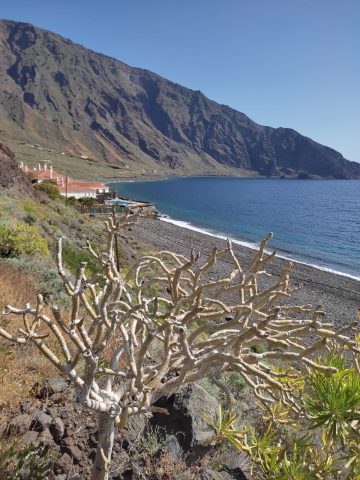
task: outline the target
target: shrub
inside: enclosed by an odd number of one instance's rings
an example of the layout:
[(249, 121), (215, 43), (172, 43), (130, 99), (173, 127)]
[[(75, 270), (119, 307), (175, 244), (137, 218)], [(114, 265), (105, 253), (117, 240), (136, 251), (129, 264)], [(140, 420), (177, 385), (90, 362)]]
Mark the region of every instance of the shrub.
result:
[(140, 449), (143, 452), (152, 457), (154, 456), (165, 447), (165, 442), (164, 435), (161, 434), (160, 429), (158, 426), (152, 427), (150, 426), (141, 444)]
[(94, 207), (98, 203), (96, 199), (97, 198), (89, 197), (81, 197), (83, 198), (79, 198), (78, 201), (80, 204), (81, 205), (90, 208)]
[[(310, 427), (314, 429), (318, 427), (322, 428), (329, 442), (339, 442), (343, 447), (352, 431), (352, 426), (359, 424), (360, 418), (360, 374), (355, 369), (347, 366), (345, 357), (341, 355), (328, 355), (323, 362), (329, 366), (335, 366), (338, 370), (336, 373), (329, 375), (319, 372), (312, 372), (308, 379), (310, 387), (306, 397), (305, 405), (306, 411), (310, 418)], [(357, 438), (360, 440), (360, 433)]]
[(69, 298), (63, 290), (63, 284), (59, 276), (57, 271), (50, 262), (50, 259), (46, 259), (39, 257), (32, 257), (27, 255), (23, 255), (17, 258), (13, 258), (6, 260), (6, 263), (14, 267), (18, 270), (27, 274), (30, 274), (34, 278), (37, 292), (43, 294), (46, 299), (51, 300), (63, 306), (69, 305)]
[(87, 272), (91, 274), (100, 273), (101, 269), (98, 262), (86, 251), (82, 249), (75, 246), (68, 242), (63, 242), (63, 260), (65, 265), (71, 272), (75, 273), (82, 262), (87, 262)]
[(45, 193), (48, 197), (54, 200), (58, 198), (62, 198), (62, 197), (57, 187), (54, 183), (54, 182), (49, 181), (45, 181), (41, 183), (36, 185), (35, 186), (34, 188), (38, 191)]
[(244, 429), (236, 429), (237, 419), (229, 410), (223, 411), (220, 405), (217, 419), (206, 418), (214, 432), (213, 443), (218, 444), (228, 443), (237, 450), (247, 454), (251, 460), (253, 477), (259, 480), (305, 480), (350, 478), (356, 480), (360, 479), (360, 449), (359, 445), (360, 435), (359, 431), (360, 411), (360, 375), (355, 357), (353, 365), (344, 355), (340, 355), (335, 351), (331, 351), (318, 360), (319, 365), (337, 369), (337, 372), (313, 370), (301, 375), (303, 382), (294, 381), (295, 369), (276, 369), (276, 374), (285, 376), (280, 377), (291, 393), (302, 399), (302, 409), (297, 412), (279, 402), (274, 404), (271, 411), (262, 416), (262, 426), (255, 428), (249, 425)]
[(42, 237), (39, 231), (35, 226), (31, 226), (22, 221), (16, 221), (11, 224), (5, 223), (0, 223), (0, 256), (5, 258), (10, 257), (16, 257), (22, 254), (26, 254), (33, 255), (37, 254), (47, 256), (48, 254), (48, 245), (46, 239)]
[(71, 206), (73, 207), (78, 205), (77, 199), (74, 197), (68, 197), (66, 200), (66, 205)]

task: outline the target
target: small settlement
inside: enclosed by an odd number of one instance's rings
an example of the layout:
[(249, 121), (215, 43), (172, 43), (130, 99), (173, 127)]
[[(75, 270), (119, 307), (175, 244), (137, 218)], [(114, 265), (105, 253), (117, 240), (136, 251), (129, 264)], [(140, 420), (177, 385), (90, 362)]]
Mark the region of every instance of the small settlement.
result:
[(110, 190), (110, 189), (104, 182), (92, 182), (81, 180), (71, 178), (54, 170), (53, 166), (41, 161), (37, 167), (30, 168), (21, 161), (20, 169), (31, 177), (32, 184), (40, 184), (44, 182), (50, 182), (58, 188), (60, 194), (68, 199), (72, 197), (76, 199), (80, 199), (93, 198), (96, 202), (90, 207), (83, 204), (82, 209), (83, 213), (87, 213), (94, 214), (98, 213), (107, 214), (112, 210), (121, 211), (131, 208), (141, 208), (150, 214), (155, 212), (154, 205), (147, 202), (142, 202), (125, 198), (119, 198), (116, 192)]

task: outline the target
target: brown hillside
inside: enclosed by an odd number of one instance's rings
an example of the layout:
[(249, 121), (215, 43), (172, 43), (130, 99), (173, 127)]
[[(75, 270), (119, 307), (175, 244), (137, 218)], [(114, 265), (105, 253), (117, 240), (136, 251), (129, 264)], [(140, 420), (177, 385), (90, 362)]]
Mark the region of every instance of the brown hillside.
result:
[(0, 132), (12, 140), (29, 142), (88, 157), (117, 166), (124, 172), (137, 174), (145, 169), (158, 174), (217, 174), (278, 176), (283, 175), (297, 176), (305, 174), (330, 178), (360, 178), (360, 164), (348, 161), (333, 149), (321, 145), (288, 128), (274, 128), (258, 125), (244, 114), (210, 100), (200, 92), (185, 88), (148, 71), (131, 67), (121, 62), (89, 50), (55, 34), (24, 23), (0, 20)]

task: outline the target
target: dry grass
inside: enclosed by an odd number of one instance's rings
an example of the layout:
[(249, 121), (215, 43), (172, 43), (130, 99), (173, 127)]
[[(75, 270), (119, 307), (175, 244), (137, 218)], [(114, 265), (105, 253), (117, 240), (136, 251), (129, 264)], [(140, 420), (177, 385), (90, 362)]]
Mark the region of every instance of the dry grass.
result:
[[(22, 346), (12, 345), (1, 339), (0, 342), (0, 419), (5, 414), (8, 407), (16, 405), (20, 401), (25, 399), (30, 400), (33, 396), (32, 391), (34, 384), (40, 382), (46, 377), (53, 375), (58, 374), (56, 370), (37, 350), (35, 346), (30, 344)], [(36, 295), (36, 290), (32, 278), (28, 275), (3, 262), (0, 262), (0, 313), (7, 303), (17, 306), (22, 306), (29, 302), (34, 302)], [(4, 316), (0, 314), (0, 322), (5, 322), (12, 323), (11, 331), (16, 331), (17, 328), (21, 326), (22, 322), (21, 318), (13, 316)]]

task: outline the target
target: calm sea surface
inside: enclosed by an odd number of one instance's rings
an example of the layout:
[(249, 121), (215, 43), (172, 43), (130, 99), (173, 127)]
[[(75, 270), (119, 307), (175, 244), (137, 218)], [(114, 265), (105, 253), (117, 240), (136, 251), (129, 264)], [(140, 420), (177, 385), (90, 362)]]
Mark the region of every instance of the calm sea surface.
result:
[(194, 177), (154, 181), (118, 183), (112, 185), (121, 195), (136, 199), (154, 202), (158, 210), (167, 216), (167, 220), (196, 230), (200, 229), (221, 236), (228, 236), (246, 245), (258, 243), (270, 230), (274, 235), (272, 245), (278, 249), (280, 254), (299, 261), (360, 278), (360, 181), (323, 180), (280, 180)]

